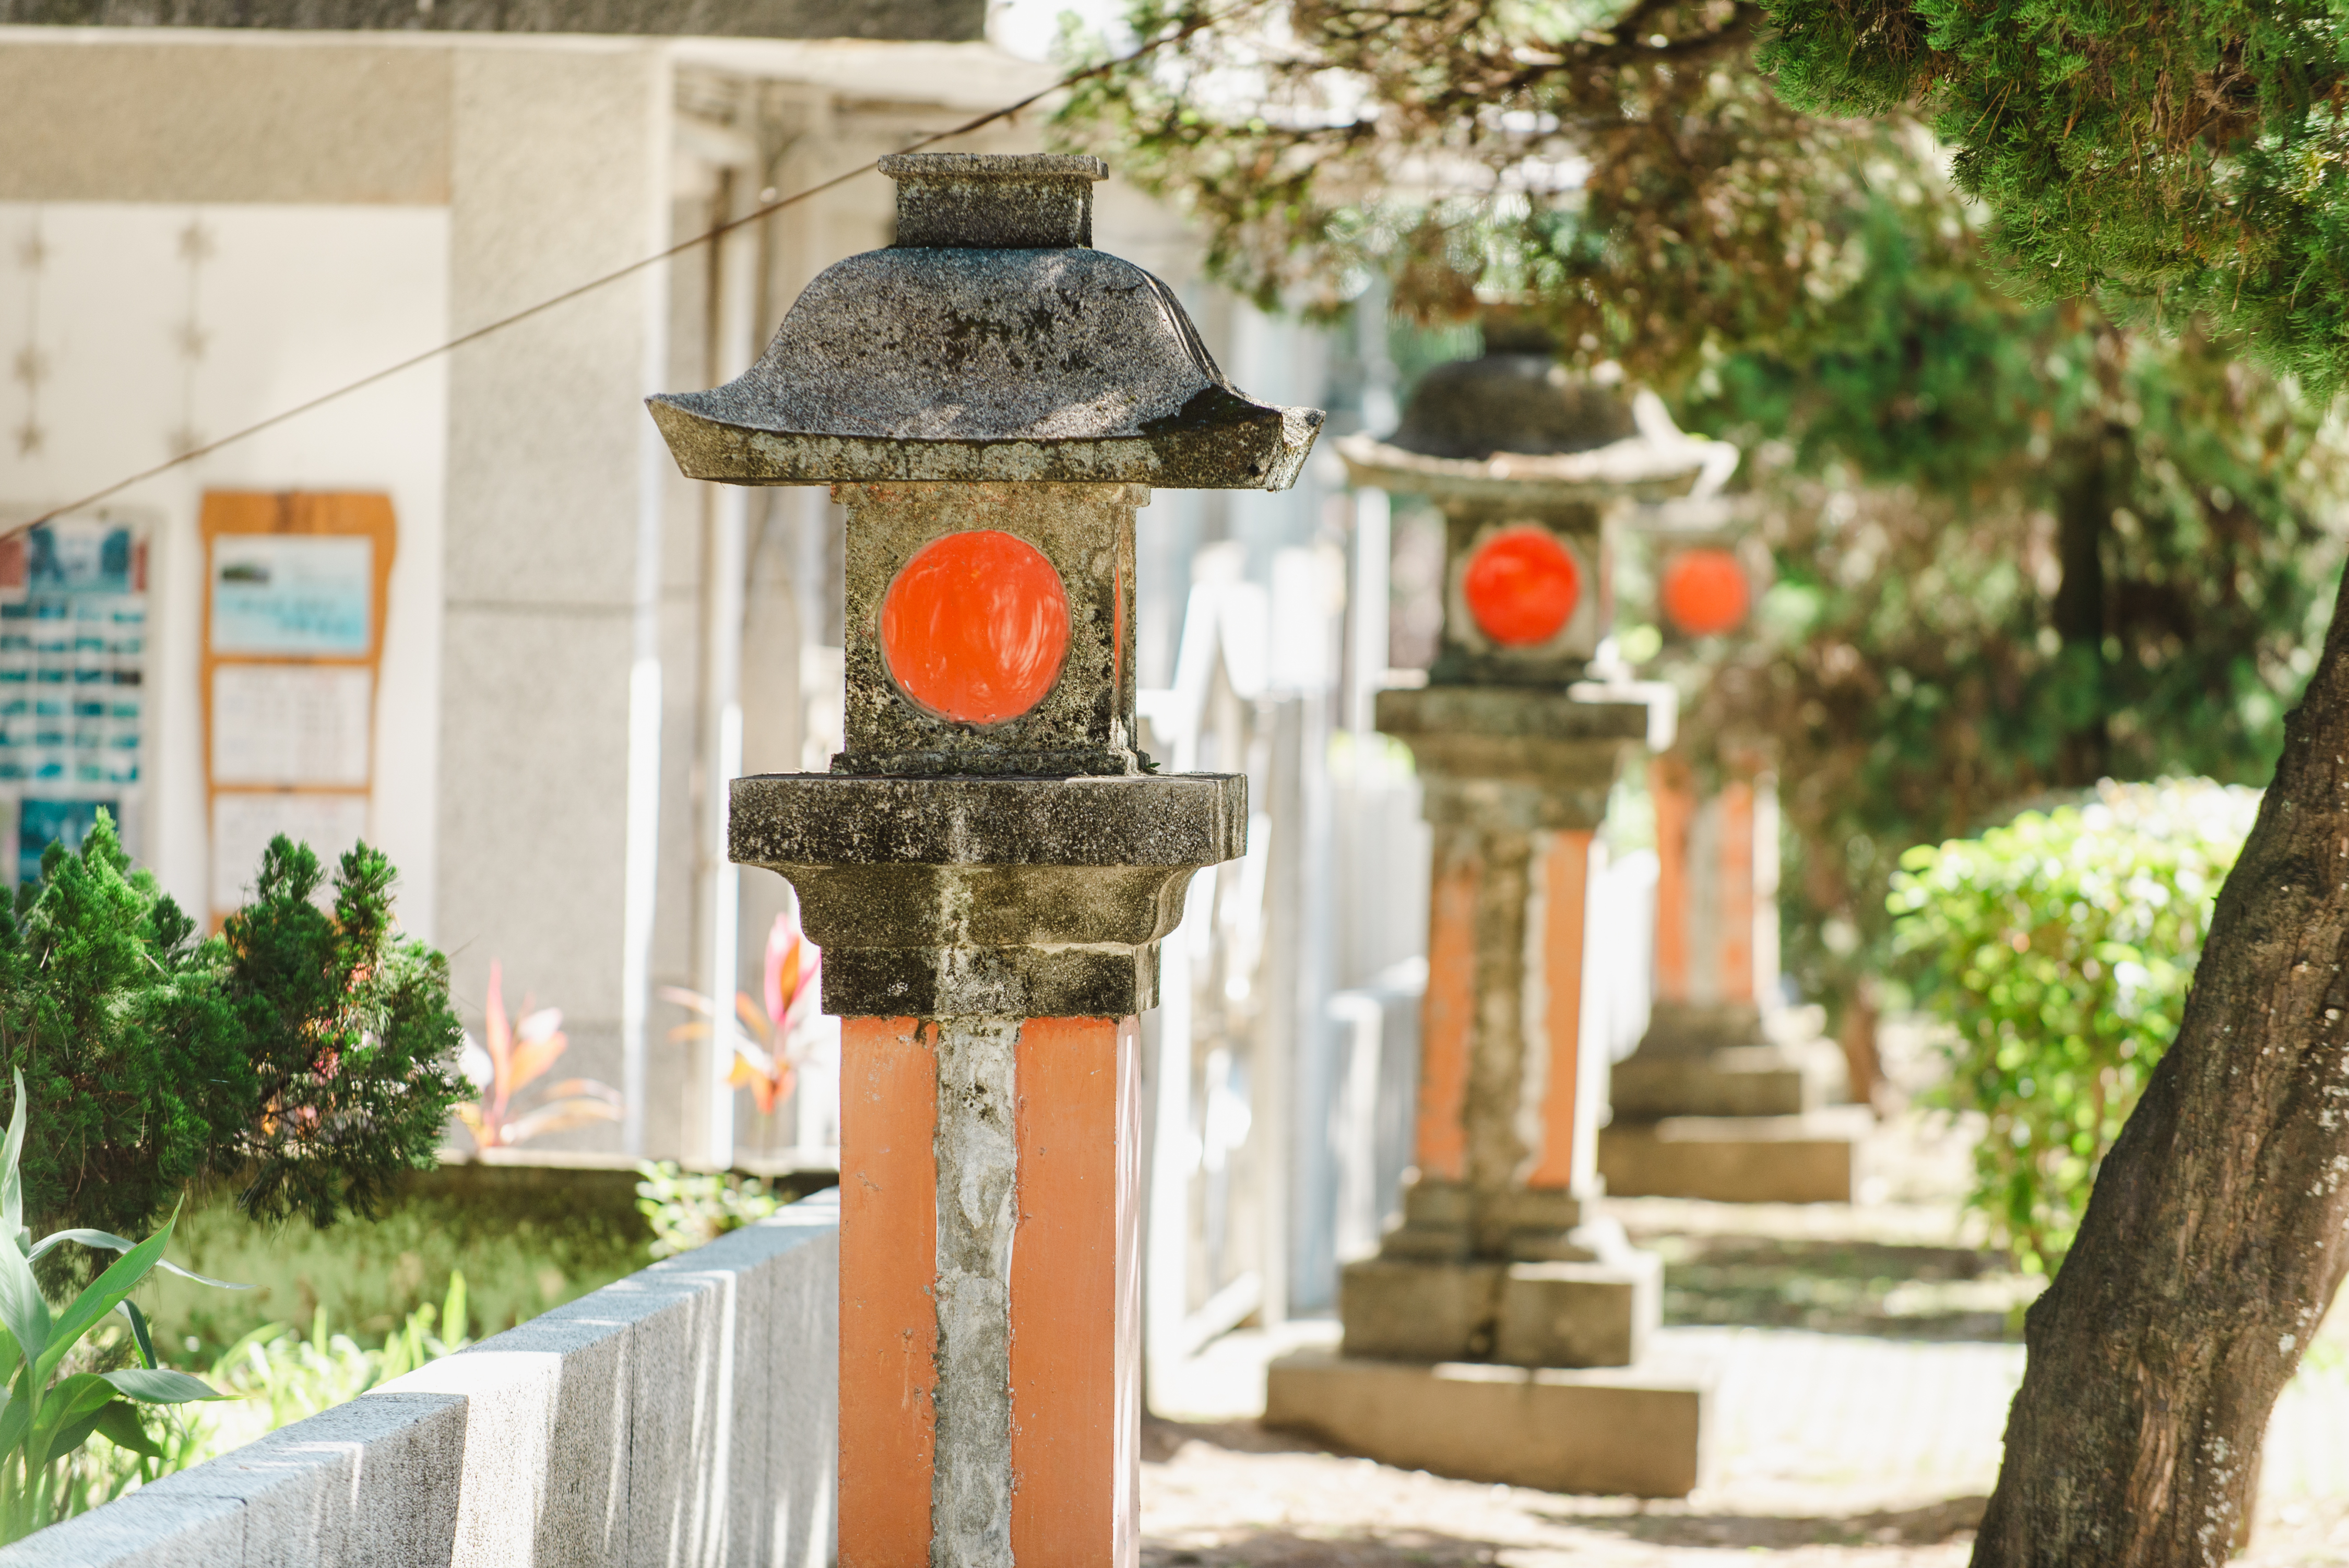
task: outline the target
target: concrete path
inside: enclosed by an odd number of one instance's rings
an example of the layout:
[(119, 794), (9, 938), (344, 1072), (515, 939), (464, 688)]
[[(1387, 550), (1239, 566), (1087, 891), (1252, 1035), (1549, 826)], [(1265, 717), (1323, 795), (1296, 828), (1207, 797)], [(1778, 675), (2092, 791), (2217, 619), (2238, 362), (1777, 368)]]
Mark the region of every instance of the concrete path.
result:
[[(1685, 1502), (1641, 1505), (1453, 1481), (1341, 1457), (1259, 1428), (1262, 1363), (1288, 1346), (1334, 1340), (1335, 1324), (1298, 1324), (1275, 1336), (1244, 1331), (1210, 1346), (1181, 1388), (1161, 1400), (1185, 1418), (1151, 1423), (1143, 1482), (1145, 1563), (1326, 1568), (1398, 1568), (1406, 1563), (1605, 1567), (1749, 1561), (1757, 1550), (1787, 1565), (1952, 1567), (1964, 1562), (1982, 1499), (1994, 1480), (2007, 1403), (2023, 1372), (2023, 1347), (2003, 1343), (1934, 1342), (1743, 1327), (1666, 1328), (1657, 1353), (1712, 1367), (1719, 1387), (1712, 1479)], [(2259, 1529), (2249, 1564), (2349, 1563), (2349, 1358), (2329, 1335), (2277, 1408), (2263, 1472)]]

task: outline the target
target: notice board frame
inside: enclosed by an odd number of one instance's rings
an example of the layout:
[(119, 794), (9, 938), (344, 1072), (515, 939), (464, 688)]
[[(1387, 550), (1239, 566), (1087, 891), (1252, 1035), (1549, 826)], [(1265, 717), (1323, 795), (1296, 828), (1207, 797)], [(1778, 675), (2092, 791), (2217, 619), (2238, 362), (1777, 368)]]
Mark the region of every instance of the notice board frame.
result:
[[(334, 491), (207, 490), (202, 499), (199, 521), (203, 572), (201, 597), (202, 645), (199, 670), (207, 861), (219, 852), (215, 828), (221, 797), (320, 796), (364, 799), (371, 804), (378, 757), (376, 731), (391, 573), (398, 548), (397, 517), (388, 493), (378, 491)], [(313, 783), (274, 787), (218, 782), (215, 775), (214, 690), (217, 672), (223, 666), (363, 668), (368, 673), (367, 778), (359, 784)], [(371, 544), (367, 634), (363, 651), (347, 654), (309, 653), (295, 655), (220, 651), (215, 645), (216, 556), (221, 540), (254, 536), (367, 539)], [(230, 911), (220, 908), (207, 891), (215, 929)], [(213, 867), (210, 882), (217, 884), (219, 868)]]

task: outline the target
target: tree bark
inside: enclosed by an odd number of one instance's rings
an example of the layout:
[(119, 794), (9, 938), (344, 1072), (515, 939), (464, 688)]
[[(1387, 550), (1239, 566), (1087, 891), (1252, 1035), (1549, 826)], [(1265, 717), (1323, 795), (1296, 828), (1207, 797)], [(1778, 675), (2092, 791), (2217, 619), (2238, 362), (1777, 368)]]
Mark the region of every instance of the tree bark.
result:
[(2027, 1371), (2010, 1412), (2003, 1464), (1972, 1554), (1976, 1567), (2220, 1564), (2252, 1507), (2258, 1455), (2271, 1410), (2349, 1267), (2349, 583), (2345, 583), (2317, 670), (2287, 727), (2284, 750), (2251, 833), (2220, 894), (2178, 1037), (2104, 1164), (2067, 1262), (2026, 1317)]

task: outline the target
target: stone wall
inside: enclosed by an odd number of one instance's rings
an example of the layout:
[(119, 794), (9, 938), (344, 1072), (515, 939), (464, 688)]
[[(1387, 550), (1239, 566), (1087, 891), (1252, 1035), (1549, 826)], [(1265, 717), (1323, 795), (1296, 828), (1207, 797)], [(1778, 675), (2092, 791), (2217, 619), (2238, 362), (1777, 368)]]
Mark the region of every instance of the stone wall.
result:
[(0, 1552), (0, 1568), (408, 1568), (411, 1565), (771, 1564), (816, 1568), (832, 1561), (837, 1390), (837, 1202), (827, 1192), (684, 1256), (662, 1263), (335, 1408)]

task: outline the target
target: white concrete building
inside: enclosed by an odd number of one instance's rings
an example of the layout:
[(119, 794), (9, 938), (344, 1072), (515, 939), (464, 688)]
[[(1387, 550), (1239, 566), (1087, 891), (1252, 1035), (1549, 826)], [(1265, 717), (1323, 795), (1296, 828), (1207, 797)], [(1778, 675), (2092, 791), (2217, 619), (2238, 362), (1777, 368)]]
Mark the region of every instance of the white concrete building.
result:
[[(0, 853), (32, 849), (77, 799), (118, 803), (132, 849), (191, 911), (214, 909), (251, 878), (254, 825), (267, 819), (363, 832), (400, 867), (404, 923), (451, 954), (460, 1010), (476, 1031), (493, 959), (508, 999), (561, 1007), (572, 1046), (560, 1069), (627, 1088), (631, 1119), (546, 1140), (554, 1147), (718, 1158), (793, 1143), (802, 1130), (712, 1105), (700, 1051), (667, 1038), (687, 1016), (661, 989), (759, 992), (759, 955), (786, 890), (763, 875), (736, 882), (721, 858), (724, 776), (825, 765), (838, 704), (837, 525), (821, 491), (726, 491), (680, 480), (640, 406), (647, 392), (712, 386), (742, 367), (816, 270), (889, 240), (891, 187), (874, 173), (128, 489), (83, 512), (144, 542), (144, 626), (70, 667), (85, 677), (139, 667), (140, 696), (85, 738), (137, 752), (136, 780), (75, 780), (77, 731), (24, 741), (65, 747), (63, 779), (0, 781)], [(350, 0), (357, 30), (0, 26), (0, 511), (31, 517), (508, 315), (1050, 83), (1053, 72), (984, 42), (974, 1), (608, 7), (625, 26), (706, 26), (719, 11), (769, 33), (879, 26), (895, 40), (393, 30), (408, 2)], [(321, 686), (288, 744), (358, 769), (336, 796), (220, 799), (229, 705), (208, 716), (206, 494), (380, 492), (398, 527), (372, 679), (345, 735)], [(1145, 515), (1142, 679), (1166, 684), (1195, 547), (1230, 537), (1268, 582), (1274, 551), (1329, 529), (1320, 477), (1283, 496), (1161, 495)], [(1102, 202), (1097, 241), (1174, 283), (1237, 383), (1276, 403), (1327, 400), (1323, 340), (1200, 290), (1188, 241), (1171, 216), (1114, 188)], [(954, 142), (962, 150), (1030, 150), (1041, 135), (1033, 116)], [(462, 29), (473, 0), (415, 9)]]

